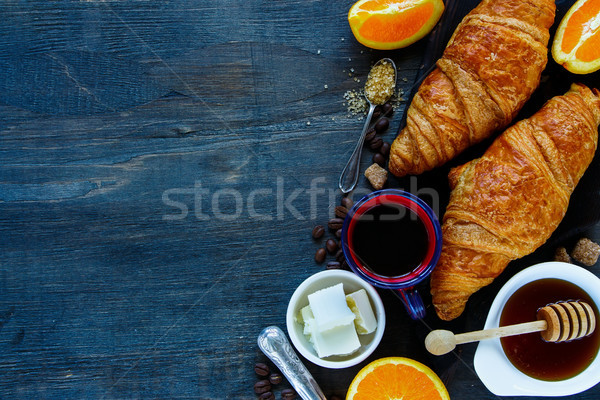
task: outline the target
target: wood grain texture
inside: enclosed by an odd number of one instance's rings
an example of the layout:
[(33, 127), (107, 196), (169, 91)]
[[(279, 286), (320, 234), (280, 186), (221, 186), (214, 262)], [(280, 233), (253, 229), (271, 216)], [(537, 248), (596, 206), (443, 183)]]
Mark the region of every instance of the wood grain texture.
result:
[[(340, 195), (334, 190), (340, 172), (352, 150), (363, 123), (347, 116), (343, 93), (362, 86), (371, 62), (383, 56), (357, 44), (346, 22), (347, 2), (297, 1), (278, 2), (240, 1), (23, 1), (2, 1), (0, 8), (0, 156), (0, 399), (253, 399), (254, 362), (266, 360), (255, 344), (260, 329), (273, 323), (284, 328), (287, 299), (306, 277), (324, 268), (313, 263), (313, 253), (321, 244), (309, 238), (313, 224), (327, 222)], [(494, 398), (463, 363), (428, 356), (422, 343), (428, 328), (410, 320), (393, 294), (382, 292), (389, 320), (382, 345), (368, 361), (382, 356), (401, 355), (416, 358), (430, 365), (446, 380), (452, 398)], [(326, 393), (341, 396), (362, 364), (346, 370), (329, 370), (307, 365)], [(401, 87), (408, 92), (418, 70), (425, 42), (389, 54), (401, 68)], [(475, 299), (468, 317), (457, 322), (456, 332), (480, 326), (501, 279)], [(384, 139), (391, 141), (395, 135), (401, 114), (397, 113)], [(550, 246), (524, 262), (549, 259)], [(461, 358), (472, 367), (472, 348), (464, 348)], [(594, 389), (573, 398), (593, 399), (600, 393)], [(416, 184), (415, 190), (429, 187), (428, 177)], [(590, 237), (600, 239), (597, 227), (589, 228)], [(363, 156), (363, 169), (370, 164), (370, 151)], [(434, 327), (440, 323), (430, 315), (425, 323)], [(359, 183), (363, 194), (369, 190), (363, 178)], [(311, 196), (311, 185), (323, 190)], [(510, 275), (526, 264), (515, 264)]]

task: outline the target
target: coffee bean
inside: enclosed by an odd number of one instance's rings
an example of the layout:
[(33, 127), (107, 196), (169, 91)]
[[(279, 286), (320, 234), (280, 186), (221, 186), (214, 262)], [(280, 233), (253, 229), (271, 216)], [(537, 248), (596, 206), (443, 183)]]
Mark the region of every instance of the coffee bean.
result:
[(292, 389), (283, 389), (281, 393), (281, 398), (285, 400), (291, 400), (296, 399), (297, 395), (295, 391)]
[(341, 239), (342, 233), (342, 229), (337, 229), (339, 230), (336, 230), (335, 234), (336, 238)]
[(275, 400), (275, 397), (273, 393), (269, 391), (269, 392), (262, 393), (258, 398), (260, 400)]
[(327, 399), (332, 400), (343, 400), (339, 397), (334, 395), (327, 397)]
[(312, 237), (315, 239), (319, 239), (324, 235), (325, 231), (324, 227), (320, 225), (318, 225), (314, 227), (312, 231)]
[(329, 220), (328, 225), (329, 229), (335, 231), (342, 228), (344, 221), (343, 219), (339, 218), (333, 218)]
[(352, 208), (353, 204), (353, 200), (348, 197), (343, 197), (341, 200), (341, 205), (345, 207), (349, 210)]
[(342, 206), (336, 206), (335, 209), (335, 215), (340, 218), (345, 218), (348, 212), (348, 210), (346, 207)]
[(257, 375), (262, 376), (268, 376), (270, 372), (270, 370), (269, 366), (263, 363), (256, 363), (254, 369)]
[(320, 263), (324, 262), (324, 261), (326, 257), (326, 249), (324, 248), (319, 248), (316, 252), (314, 258), (316, 262), (320, 264)]
[(336, 261), (338, 261), (340, 263), (344, 261), (345, 259), (345, 257), (342, 249), (339, 249), (336, 254), (335, 257)]
[(339, 247), (336, 241), (332, 239), (328, 239), (326, 242), (326, 246), (327, 250), (330, 254), (334, 254), (338, 249)]
[(269, 376), (269, 380), (272, 385), (277, 385), (282, 382), (283, 378), (281, 374), (277, 373), (273, 373)]
[(389, 120), (386, 118), (380, 118), (376, 123), (374, 127), (377, 133), (381, 134), (382, 133), (386, 131), (389, 127)]
[(371, 150), (377, 150), (382, 146), (383, 142), (381, 138), (377, 137), (374, 138), (374, 139), (368, 142), (368, 144)]
[(256, 394), (262, 394), (270, 391), (271, 389), (271, 385), (269, 381), (265, 379), (266, 380), (261, 380), (257, 382), (254, 386), (254, 390)]
[(376, 129), (371, 128), (366, 134), (365, 139), (366, 144), (375, 138), (377, 133), (375, 130)]
[(386, 160), (383, 154), (379, 153), (375, 153), (373, 156), (372, 161), (382, 167), (386, 166), (385, 165)]
[(381, 147), (379, 150), (379, 151), (383, 156), (387, 157), (389, 154), (391, 146), (388, 142), (383, 142)]
[(330, 261), (329, 263), (328, 261), (326, 268), (329, 269), (339, 269), (341, 268), (341, 264), (337, 261)]
[(374, 111), (372, 115), (372, 120), (376, 120), (381, 117), (382, 113), (382, 112), (381, 108), (378, 109), (379, 106), (377, 106)]
[(346, 260), (345, 259), (342, 263), (341, 261), (341, 268), (345, 270), (350, 270), (350, 266), (348, 264)]
[(394, 114), (392, 113), (394, 112), (392, 104), (388, 102), (382, 105), (382, 114), (388, 116), (388, 117)]

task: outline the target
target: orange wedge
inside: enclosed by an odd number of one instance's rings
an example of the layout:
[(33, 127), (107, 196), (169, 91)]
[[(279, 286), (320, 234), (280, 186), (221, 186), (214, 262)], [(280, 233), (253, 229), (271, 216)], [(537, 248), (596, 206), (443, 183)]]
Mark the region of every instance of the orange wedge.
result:
[(349, 9), (348, 20), (353, 34), (360, 43), (370, 48), (384, 50), (403, 48), (421, 39), (431, 31), (442, 15), (444, 8), (443, 0), (359, 0)]
[(348, 390), (346, 400), (389, 400), (393, 399), (412, 400), (450, 400), (449, 394), (441, 380), (430, 368), (419, 362), (408, 358), (398, 357), (388, 357), (371, 362), (358, 373), (352, 382)]
[(600, 0), (578, 0), (568, 11), (564, 18), (561, 20), (554, 39), (552, 49), (552, 55), (556, 62), (562, 65), (569, 71), (578, 74), (584, 74), (593, 72), (600, 69)]

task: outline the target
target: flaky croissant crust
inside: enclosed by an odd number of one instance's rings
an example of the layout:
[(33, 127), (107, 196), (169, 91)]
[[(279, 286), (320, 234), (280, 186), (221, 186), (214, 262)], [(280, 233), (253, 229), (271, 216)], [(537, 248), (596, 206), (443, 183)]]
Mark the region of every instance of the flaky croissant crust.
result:
[(553, 0), (483, 0), (457, 27), (434, 71), (428, 75), (415, 95), (407, 112), (407, 124), (394, 141), (391, 148), (389, 166), (390, 171), (397, 176), (420, 173), (445, 163), (471, 145), (480, 141), (509, 124), (539, 84), (541, 73), (547, 62), (547, 46), (549, 38), (549, 27), (553, 24), (555, 8)]
[(482, 157), (451, 170), (449, 177), (452, 193), (442, 224), (443, 242), (442, 254), (431, 278), (431, 291), (436, 312), (444, 320), (454, 319), (462, 313), (469, 296), (490, 282), (504, 270), (510, 261), (531, 253), (547, 240), (565, 215), (569, 202), (570, 195), (593, 158), (597, 145), (600, 116), (600, 92), (575, 83), (566, 94), (551, 99), (531, 118), (518, 122), (497, 138)]

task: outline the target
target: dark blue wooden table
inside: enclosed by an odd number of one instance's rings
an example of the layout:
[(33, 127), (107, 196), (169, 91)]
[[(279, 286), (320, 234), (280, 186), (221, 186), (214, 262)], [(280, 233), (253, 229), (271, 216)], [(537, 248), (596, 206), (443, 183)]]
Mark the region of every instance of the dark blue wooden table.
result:
[[(409, 93), (422, 62), (426, 40), (394, 52), (376, 52), (360, 46), (353, 37), (346, 20), (349, 1), (112, 1), (5, 1), (0, 4), (0, 210), (0, 399), (253, 399), (254, 362), (266, 360), (255, 344), (260, 329), (271, 324), (285, 328), (286, 303), (296, 287), (307, 277), (325, 268), (312, 260), (318, 246), (309, 235), (314, 224), (327, 222), (340, 198), (336, 181), (357, 139), (363, 121), (348, 114), (343, 93), (361, 88), (372, 61), (390, 55), (400, 68), (400, 88)], [(453, 399), (494, 399), (472, 370), (475, 345), (463, 345), (457, 354), (436, 358), (427, 354), (422, 343), (429, 326), (464, 330), (481, 328), (492, 299), (504, 282), (524, 266), (551, 259), (556, 245), (570, 245), (582, 235), (600, 241), (598, 225), (585, 219), (585, 210), (596, 204), (599, 191), (578, 191), (567, 217), (569, 225), (531, 256), (512, 264), (498, 280), (472, 297), (464, 317), (450, 325), (441, 323), (434, 314), (423, 286), (429, 314), (424, 323), (411, 321), (394, 295), (381, 291), (389, 320), (382, 344), (366, 362), (345, 370), (328, 370), (306, 363), (327, 395), (344, 396), (351, 379), (365, 363), (384, 356), (409, 356), (428, 364), (443, 378)], [(447, 200), (446, 167), (422, 177), (390, 182), (390, 186), (407, 188), (432, 202), (438, 201), (440, 215)], [(392, 141), (400, 123), (402, 104), (383, 139)], [(600, 395), (598, 386), (571, 399), (597, 399)], [(362, 178), (354, 198), (370, 190)], [(362, 170), (371, 163), (371, 152), (365, 151)]]

